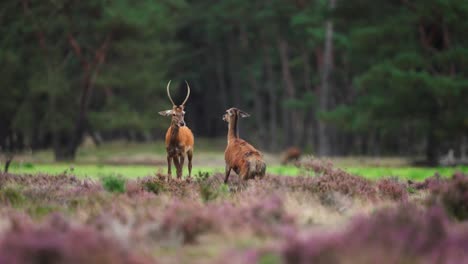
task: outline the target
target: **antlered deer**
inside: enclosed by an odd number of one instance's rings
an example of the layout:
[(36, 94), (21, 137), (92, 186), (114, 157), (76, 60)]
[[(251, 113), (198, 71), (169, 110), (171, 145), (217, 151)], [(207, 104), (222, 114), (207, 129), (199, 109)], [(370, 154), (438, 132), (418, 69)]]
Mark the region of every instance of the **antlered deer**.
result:
[(227, 183), (232, 168), (239, 176), (242, 180), (252, 179), (256, 177), (263, 178), (266, 170), (266, 165), (263, 160), (262, 153), (260, 152), (244, 140), (238, 137), (238, 121), (239, 117), (244, 118), (250, 115), (241, 110), (236, 108), (229, 108), (223, 116), (224, 121), (228, 122), (228, 127), (227, 146), (225, 152), (225, 158), (226, 166), (225, 170), (226, 174), (224, 182)]
[(296, 162), (299, 161), (301, 154), (301, 150), (297, 147), (290, 147), (283, 153), (282, 162), (280, 162), (284, 165), (292, 161)]
[(188, 165), (189, 177), (191, 177), (192, 161), (194, 141), (194, 137), (190, 129), (185, 124), (184, 117), (185, 113), (184, 108), (190, 94), (190, 88), (187, 82), (187, 94), (185, 99), (181, 105), (177, 106), (172, 99), (170, 93), (169, 89), (171, 81), (169, 81), (167, 85), (167, 94), (174, 107), (170, 110), (162, 111), (158, 113), (163, 116), (171, 116), (172, 118), (171, 124), (166, 133), (165, 140), (167, 153), (168, 173), (171, 177), (171, 161), (173, 161), (176, 168), (177, 178), (181, 178), (185, 155), (187, 155), (188, 159)]

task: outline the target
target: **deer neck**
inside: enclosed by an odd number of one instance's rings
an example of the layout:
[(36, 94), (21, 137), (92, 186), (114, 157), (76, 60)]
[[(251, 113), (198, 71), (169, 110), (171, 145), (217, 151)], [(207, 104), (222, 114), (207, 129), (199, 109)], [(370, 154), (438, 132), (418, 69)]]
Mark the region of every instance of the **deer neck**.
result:
[(229, 121), (228, 136), (228, 143), (232, 140), (237, 138), (239, 137), (238, 126), (238, 118), (236, 115), (230, 123)]
[(174, 145), (177, 144), (178, 139), (179, 127), (180, 126), (175, 125), (171, 125), (170, 143), (170, 145)]

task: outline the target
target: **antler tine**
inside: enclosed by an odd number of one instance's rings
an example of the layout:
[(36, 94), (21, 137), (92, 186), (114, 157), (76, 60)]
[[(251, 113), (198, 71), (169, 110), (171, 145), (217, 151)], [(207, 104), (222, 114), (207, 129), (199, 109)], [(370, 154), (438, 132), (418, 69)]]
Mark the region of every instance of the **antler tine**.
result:
[(185, 81), (187, 85), (187, 95), (182, 104), (180, 105), (185, 105), (185, 104), (187, 101), (190, 95), (190, 87), (187, 81)]
[(167, 94), (170, 100), (173, 105), (174, 107), (175, 105), (175, 104), (171, 97), (169, 89), (171, 81), (172, 80), (170, 80), (167, 85)]

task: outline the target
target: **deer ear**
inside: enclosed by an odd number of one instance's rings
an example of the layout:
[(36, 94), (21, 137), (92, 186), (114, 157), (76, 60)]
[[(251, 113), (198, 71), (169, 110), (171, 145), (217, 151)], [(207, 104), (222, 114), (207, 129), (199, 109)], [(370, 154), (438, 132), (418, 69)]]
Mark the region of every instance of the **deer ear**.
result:
[(170, 116), (172, 114), (172, 110), (166, 110), (164, 111), (157, 112), (161, 115), (164, 116)]
[(247, 113), (243, 111), (239, 110), (239, 115), (242, 119), (243, 118), (251, 116)]

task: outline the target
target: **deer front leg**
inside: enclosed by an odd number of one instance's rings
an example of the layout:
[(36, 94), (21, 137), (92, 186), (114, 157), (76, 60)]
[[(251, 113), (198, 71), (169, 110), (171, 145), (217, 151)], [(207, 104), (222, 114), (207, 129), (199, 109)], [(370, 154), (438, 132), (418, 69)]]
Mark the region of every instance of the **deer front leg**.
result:
[(191, 177), (192, 165), (192, 158), (193, 154), (192, 150), (189, 150), (187, 153), (188, 160), (188, 164), (189, 178)]
[(170, 176), (171, 178), (171, 158), (168, 154), (167, 156), (168, 171), (169, 178)]
[(176, 168), (177, 179), (178, 178), (181, 176), (181, 170), (179, 160), (180, 159), (176, 156), (174, 156), (173, 159), (174, 164)]
[[(180, 170), (180, 175), (182, 176), (183, 171), (183, 167), (185, 158), (184, 154), (185, 156), (184, 152), (182, 155), (181, 153), (180, 160), (180, 164), (179, 162)], [(179, 175), (178, 176), (179, 178)]]

